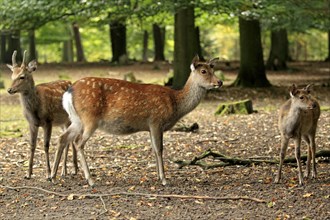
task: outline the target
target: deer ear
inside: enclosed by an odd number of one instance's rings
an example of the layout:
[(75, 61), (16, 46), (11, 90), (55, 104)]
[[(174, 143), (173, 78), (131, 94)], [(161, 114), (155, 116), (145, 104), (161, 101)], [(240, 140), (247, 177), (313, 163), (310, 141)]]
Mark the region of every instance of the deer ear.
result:
[(190, 66), (191, 71), (194, 71), (196, 68), (197, 64), (199, 61), (199, 56), (196, 54), (192, 61), (192, 62)]
[(312, 92), (311, 91), (311, 87), (313, 86), (313, 84), (309, 84), (303, 89), (308, 93)]
[(37, 68), (37, 64), (36, 60), (31, 60), (33, 61), (30, 61), (27, 67), (27, 70), (30, 72), (32, 72), (36, 70)]
[(290, 96), (293, 97), (297, 94), (297, 88), (295, 84), (291, 84), (293, 85), (289, 88), (290, 94)]
[(12, 71), (13, 71), (13, 66), (9, 64), (6, 64), (8, 68)]

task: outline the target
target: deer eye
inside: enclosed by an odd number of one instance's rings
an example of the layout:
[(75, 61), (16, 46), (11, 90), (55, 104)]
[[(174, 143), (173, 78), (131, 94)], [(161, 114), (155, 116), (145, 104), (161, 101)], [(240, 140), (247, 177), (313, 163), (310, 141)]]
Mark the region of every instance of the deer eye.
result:
[(211, 66), (209, 67), (214, 68), (214, 65), (212, 64), (209, 65)]
[(19, 78), (19, 79), (24, 80), (25, 79), (25, 75), (21, 75)]
[(202, 69), (201, 72), (202, 74), (206, 74), (208, 72), (204, 69)]
[(303, 100), (304, 98), (304, 96), (301, 96), (300, 99)]

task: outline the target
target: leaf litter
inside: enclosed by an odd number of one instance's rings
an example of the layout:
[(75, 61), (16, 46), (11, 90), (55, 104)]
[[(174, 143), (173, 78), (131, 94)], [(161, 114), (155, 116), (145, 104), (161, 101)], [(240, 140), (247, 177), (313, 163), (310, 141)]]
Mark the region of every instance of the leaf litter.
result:
[[(278, 165), (232, 166), (205, 170), (195, 166), (190, 166), (179, 169), (173, 160), (189, 160), (209, 149), (234, 157), (247, 158), (278, 158), (280, 141), (277, 125), (277, 108), (287, 99), (286, 86), (273, 87), (271, 91), (264, 89), (223, 88), (218, 92), (211, 92), (197, 108), (181, 120), (179, 130), (175, 128), (164, 135), (164, 159), (168, 185), (163, 187), (157, 179), (154, 155), (151, 149), (149, 135), (147, 131), (127, 136), (116, 136), (97, 131), (85, 147), (88, 163), (91, 168), (92, 175), (96, 180), (96, 186), (93, 190), (86, 184), (81, 169), (78, 175), (72, 175), (73, 168), (71, 149), (69, 153), (69, 176), (58, 179), (59, 184), (53, 184), (45, 180), (45, 166), (41, 135), (38, 141), (38, 147), (35, 155), (34, 174), (31, 180), (24, 179), (27, 170), (26, 165), (29, 157), (28, 132), (19, 138), (0, 138), (0, 217), (4, 219), (33, 218), (59, 218), (70, 219), (74, 218), (103, 219), (113, 218), (118, 219), (198, 219), (252, 219), (286, 219), (293, 218), (326, 219), (330, 214), (329, 200), (330, 190), (330, 165), (319, 160), (318, 167), (318, 178), (314, 180), (307, 180), (303, 187), (297, 186), (296, 167), (284, 166), (282, 184), (272, 184)], [(232, 115), (217, 118), (214, 114), (217, 104), (230, 100), (238, 100), (243, 95), (252, 99), (257, 112), (250, 115)], [(266, 203), (258, 203), (246, 200), (219, 200), (160, 198), (153, 196), (139, 197), (131, 195), (96, 196), (115, 192), (123, 192), (165, 195), (189, 195), (207, 197), (253, 197), (266, 201)], [(330, 111), (323, 111), (320, 118), (316, 140), (318, 150), (330, 148)], [(329, 87), (323, 87), (320, 81), (315, 80), (315, 93), (322, 105), (329, 105)], [(66, 195), (62, 197), (25, 188), (14, 190), (8, 189), (3, 186), (21, 187), (35, 187)], [(53, 160), (57, 139), (61, 132), (55, 129), (52, 139), (51, 160)], [(286, 155), (294, 156), (294, 145), (290, 144)], [(196, 122), (199, 128), (191, 132), (181, 128), (190, 128)], [(282, 81), (274, 76), (275, 81), (282, 86)], [(306, 146), (302, 145), (302, 153), (306, 153)], [(295, 76), (291, 83), (300, 78)], [(96, 197), (88, 197), (89, 193)], [(206, 159), (212, 163), (211, 158)], [(32, 210), (42, 210), (37, 212)]]

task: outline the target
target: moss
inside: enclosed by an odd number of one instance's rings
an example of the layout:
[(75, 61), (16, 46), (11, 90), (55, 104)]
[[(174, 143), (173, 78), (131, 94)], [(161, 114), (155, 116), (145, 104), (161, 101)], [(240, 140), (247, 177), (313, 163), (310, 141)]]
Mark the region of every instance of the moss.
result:
[(238, 101), (235, 102), (232, 102), (221, 104), (218, 106), (216, 111), (215, 114), (221, 116), (229, 114), (249, 114), (253, 113), (252, 101), (248, 99), (244, 100)]
[(320, 107), (321, 111), (330, 111), (330, 106), (322, 106)]

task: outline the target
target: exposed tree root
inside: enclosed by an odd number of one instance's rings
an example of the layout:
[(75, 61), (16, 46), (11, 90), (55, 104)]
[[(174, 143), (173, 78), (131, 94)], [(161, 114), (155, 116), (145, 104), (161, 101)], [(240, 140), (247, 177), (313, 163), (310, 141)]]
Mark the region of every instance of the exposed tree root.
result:
[[(181, 168), (185, 166), (192, 165), (199, 166), (205, 169), (209, 169), (212, 168), (229, 166), (236, 165), (246, 165), (244, 166), (255, 164), (255, 165), (264, 163), (271, 164), (277, 164), (280, 162), (276, 160), (272, 160), (250, 159), (245, 159), (233, 157), (230, 157), (222, 154), (218, 152), (213, 151), (210, 149), (201, 154), (201, 155), (195, 157), (191, 160), (185, 160), (187, 161), (179, 160), (173, 162), (177, 164), (178, 164), (179, 168)], [(321, 157), (330, 157), (330, 150), (323, 150), (316, 152), (316, 158)], [(284, 163), (289, 164), (294, 166), (296, 162), (296, 161), (295, 157), (285, 158)], [(211, 163), (200, 161), (203, 159), (210, 156), (218, 160), (221, 162), (217, 162)], [(302, 161), (307, 161), (307, 155), (300, 156)]]

